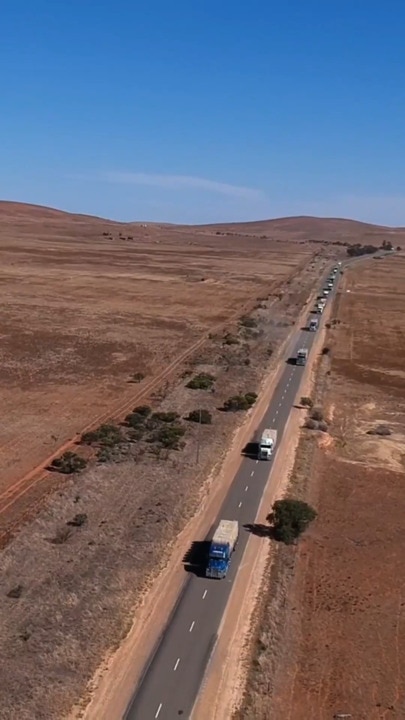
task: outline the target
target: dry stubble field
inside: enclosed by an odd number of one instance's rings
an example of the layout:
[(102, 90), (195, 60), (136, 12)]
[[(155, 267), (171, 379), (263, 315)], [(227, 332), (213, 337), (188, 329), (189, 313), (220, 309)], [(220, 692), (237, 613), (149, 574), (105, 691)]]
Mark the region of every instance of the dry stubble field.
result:
[[(66, 215), (55, 211), (5, 204), (0, 206), (2, 258), (0, 285), (2, 302), (1, 349), (2, 422), (0, 426), (0, 491), (3, 495), (3, 508), (10, 501), (9, 488), (97, 417), (123, 404), (180, 354), (218, 324), (225, 322), (248, 302), (269, 293), (274, 285), (294, 273), (313, 251), (307, 246), (288, 243), (281, 245), (255, 237), (219, 237), (211, 230), (135, 225), (125, 226), (91, 218)], [(128, 382), (134, 373), (145, 374), (145, 382), (138, 385)]]
[[(405, 497), (405, 374), (403, 360), (405, 349), (405, 259), (403, 255), (379, 260), (369, 260), (361, 266), (345, 271), (344, 288), (336, 303), (334, 316), (338, 322), (329, 332), (327, 343), (332, 349), (332, 361), (323, 361), (316, 400), (323, 398), (324, 409), (330, 420), (330, 434), (319, 437), (304, 430), (289, 491), (308, 500), (318, 509), (318, 519), (296, 548), (278, 548), (264, 604), (257, 610), (261, 628), (256, 630), (255, 663), (251, 669), (243, 707), (237, 717), (259, 720), (276, 717), (285, 720), (329, 720), (341, 713), (354, 720), (402, 720), (405, 716), (405, 578), (403, 574)], [(392, 433), (387, 437), (368, 433), (380, 425), (386, 425)]]

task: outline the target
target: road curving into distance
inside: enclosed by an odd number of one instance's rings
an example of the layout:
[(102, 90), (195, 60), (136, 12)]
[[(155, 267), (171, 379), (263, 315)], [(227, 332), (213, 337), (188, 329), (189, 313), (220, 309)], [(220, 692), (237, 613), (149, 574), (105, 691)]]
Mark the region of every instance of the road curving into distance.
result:
[[(249, 537), (249, 532), (244, 526), (254, 523), (263, 493), (269, 480), (272, 462), (259, 461), (252, 457), (244, 457), (237, 473), (208, 536), (195, 546), (192, 553), (195, 563), (189, 567), (189, 577), (177, 601), (170, 618), (146, 666), (124, 718), (130, 720), (189, 720), (211, 655), (215, 646), (218, 631)], [(240, 535), (227, 577), (222, 580), (211, 580), (204, 577), (202, 565), (198, 563), (199, 557), (203, 557), (203, 548), (220, 519), (238, 520), (240, 527)], [(291, 364), (286, 360), (286, 365), (267, 410), (257, 431), (257, 437), (265, 427), (277, 428), (278, 436), (275, 457), (291, 410), (299, 390), (305, 367)], [(292, 341), (293, 358), (299, 348), (311, 348), (317, 333), (300, 330)], [(335, 295), (337, 280), (328, 300)], [(321, 324), (323, 316), (317, 315)]]

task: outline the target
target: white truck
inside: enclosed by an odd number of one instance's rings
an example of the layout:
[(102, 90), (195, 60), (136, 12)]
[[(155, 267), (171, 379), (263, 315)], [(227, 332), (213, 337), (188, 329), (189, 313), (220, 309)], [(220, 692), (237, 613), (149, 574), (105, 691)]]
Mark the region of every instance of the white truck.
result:
[(319, 322), (317, 318), (311, 318), (308, 327), (309, 331), (314, 332), (318, 329)]
[(296, 365), (306, 365), (306, 364), (308, 357), (308, 349), (306, 348), (302, 348), (298, 350), (296, 358)]
[(208, 563), (206, 569), (206, 577), (210, 578), (219, 579), (226, 577), (229, 567), (231, 558), (236, 546), (239, 534), (239, 525), (237, 520), (221, 520), (216, 529), (210, 544)]
[(277, 430), (273, 429), (264, 429), (259, 442), (258, 453), (258, 460), (268, 460), (271, 458), (277, 439)]

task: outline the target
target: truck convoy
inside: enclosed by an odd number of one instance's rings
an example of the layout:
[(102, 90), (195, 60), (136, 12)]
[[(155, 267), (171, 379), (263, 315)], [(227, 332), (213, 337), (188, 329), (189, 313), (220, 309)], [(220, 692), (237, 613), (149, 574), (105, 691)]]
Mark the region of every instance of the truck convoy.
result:
[(258, 460), (268, 460), (271, 458), (277, 439), (277, 430), (273, 429), (264, 429), (259, 443), (258, 454)]
[(221, 520), (215, 532), (210, 545), (208, 563), (206, 569), (206, 578), (221, 579), (225, 577), (228, 571), (232, 554), (235, 549), (237, 543), (239, 532), (239, 525), (237, 520)]
[(296, 365), (306, 365), (306, 364), (308, 357), (308, 349), (306, 348), (302, 348), (298, 350), (296, 360)]

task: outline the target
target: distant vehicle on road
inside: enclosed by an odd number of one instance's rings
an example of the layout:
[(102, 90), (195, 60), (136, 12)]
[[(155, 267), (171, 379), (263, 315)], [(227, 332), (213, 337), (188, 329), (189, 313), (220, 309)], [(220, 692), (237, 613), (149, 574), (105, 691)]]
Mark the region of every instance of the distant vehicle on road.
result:
[(308, 330), (312, 332), (316, 331), (318, 328), (319, 322), (317, 318), (312, 318), (309, 323)]
[(206, 578), (221, 579), (226, 577), (229, 568), (231, 557), (237, 543), (239, 532), (239, 525), (237, 520), (221, 520), (215, 532), (210, 545), (208, 564), (206, 570)]
[(302, 348), (298, 350), (296, 358), (296, 365), (306, 365), (306, 364), (308, 357), (308, 349), (306, 348)]
[(277, 429), (265, 429), (262, 434), (259, 444), (258, 451), (258, 460), (268, 460), (271, 458), (277, 439)]

